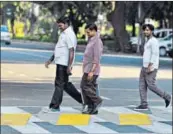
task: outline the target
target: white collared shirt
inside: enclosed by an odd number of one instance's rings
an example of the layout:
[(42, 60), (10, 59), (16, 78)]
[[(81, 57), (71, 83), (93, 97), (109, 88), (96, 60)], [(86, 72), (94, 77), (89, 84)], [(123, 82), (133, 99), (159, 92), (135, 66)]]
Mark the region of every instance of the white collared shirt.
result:
[(149, 63), (153, 63), (153, 69), (158, 69), (159, 67), (159, 44), (158, 40), (154, 37), (151, 37), (146, 43), (144, 47), (143, 62), (143, 67), (147, 68), (149, 64)]
[(69, 50), (70, 48), (74, 48), (75, 51), (76, 49), (77, 43), (77, 39), (75, 34), (72, 28), (72, 27), (69, 26), (67, 29), (60, 34), (59, 39), (55, 47), (54, 55), (55, 57), (55, 64), (64, 65), (64, 66), (68, 66), (69, 56)]

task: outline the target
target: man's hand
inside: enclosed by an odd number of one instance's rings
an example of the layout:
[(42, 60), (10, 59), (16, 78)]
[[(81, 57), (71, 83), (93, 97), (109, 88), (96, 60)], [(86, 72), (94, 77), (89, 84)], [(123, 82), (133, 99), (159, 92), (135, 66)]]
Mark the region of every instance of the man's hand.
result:
[(153, 69), (152, 65), (149, 65), (147, 69), (147, 73), (151, 73), (153, 70)]
[(73, 74), (71, 73), (72, 71), (72, 67), (67, 67), (67, 74), (69, 75)]
[(94, 73), (93, 72), (89, 72), (88, 75), (87, 79), (90, 80), (92, 80)]
[(48, 68), (49, 68), (49, 66), (51, 63), (51, 61), (49, 60), (45, 63), (45, 67)]

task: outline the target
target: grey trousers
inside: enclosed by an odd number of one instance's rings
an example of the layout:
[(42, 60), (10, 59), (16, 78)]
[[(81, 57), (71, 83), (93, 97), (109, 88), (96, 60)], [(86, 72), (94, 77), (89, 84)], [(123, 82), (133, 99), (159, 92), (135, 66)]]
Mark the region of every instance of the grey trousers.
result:
[(84, 73), (84, 74), (81, 81), (81, 86), (80, 84), (81, 88), (83, 100), (83, 103), (86, 105), (93, 105), (93, 104), (98, 102), (102, 99), (98, 96), (98, 92), (97, 90), (98, 86), (96, 82), (98, 77), (97, 75), (94, 75), (92, 80), (88, 81), (90, 80), (87, 80), (88, 74)]
[(170, 100), (171, 98), (171, 96), (164, 91), (163, 91), (156, 86), (156, 79), (157, 71), (156, 69), (153, 71), (149, 73), (147, 73), (147, 68), (144, 68), (144, 66), (141, 70), (139, 84), (139, 88), (141, 103), (141, 105), (148, 105), (147, 100), (147, 88), (151, 90), (153, 92), (159, 96), (164, 99)]

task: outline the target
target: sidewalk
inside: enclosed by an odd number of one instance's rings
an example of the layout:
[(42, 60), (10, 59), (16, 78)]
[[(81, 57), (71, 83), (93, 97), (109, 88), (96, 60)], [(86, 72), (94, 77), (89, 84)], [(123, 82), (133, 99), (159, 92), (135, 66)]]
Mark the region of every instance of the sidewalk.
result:
[(18, 133), (27, 134), (59, 134), (63, 133), (70, 134), (82, 134), (86, 133), (91, 134), (97, 133), (107, 134), (123, 133), (130, 134), (128, 133), (135, 134), (147, 134), (151, 133), (162, 134), (172, 134), (172, 107), (167, 108), (160, 106), (150, 106), (150, 110), (141, 112), (135, 111), (133, 110), (135, 106), (117, 107), (103, 107), (99, 110), (99, 114), (90, 116), (91, 115), (80, 115), (80, 107), (62, 107), (60, 113), (44, 113), (43, 110), (45, 107), (34, 106), (32, 107), (9, 107), (1, 106), (1, 130), (2, 134), (20, 134)]
[[(51, 51), (53, 47), (54, 49), (54, 47), (56, 43), (44, 42), (33, 41), (25, 40), (19, 40), (16, 39), (12, 40), (12, 43), (24, 44), (37, 45), (35, 44), (44, 45), (46, 49), (47, 48), (49, 47)], [(86, 47), (85, 45), (78, 44), (77, 47), (77, 51), (80, 52), (84, 52), (84, 51)], [(104, 46), (104, 52), (109, 53), (110, 52), (106, 46)]]
[[(25, 40), (18, 40), (14, 39), (16, 40), (12, 40), (12, 44), (9, 46), (1, 46), (1, 50), (18, 50), (35, 51), (41, 51), (46, 52), (53, 51), (55, 46), (55, 44), (54, 43), (44, 42), (31, 41)], [(142, 56), (135, 53), (128, 53), (116, 52), (108, 50), (108, 49), (105, 45), (104, 48), (104, 53), (103, 51), (104, 56), (119, 57), (125, 58), (129, 58), (142, 59)], [(78, 54), (83, 54), (83, 53), (85, 50), (86, 46), (84, 45), (82, 45), (78, 44), (76, 50)], [(171, 61), (172, 63), (172, 58), (168, 57), (160, 57), (160, 60), (165, 61)], [(20, 46), (16, 46), (16, 44), (18, 45)]]
[[(48, 47), (50, 49), (48, 50), (53, 50), (54, 47), (56, 43), (44, 42), (33, 41), (25, 40), (20, 40), (14, 39), (13, 38), (12, 43), (25, 44), (35, 45), (36, 47), (36, 44), (43, 45), (45, 48), (46, 51)], [(141, 57), (141, 55), (134, 53), (128, 53), (116, 52), (109, 50), (107, 46), (104, 46), (103, 53), (104, 51), (104, 54), (116, 55), (120, 55), (124, 56), (122, 55), (130, 56), (134, 56)], [(86, 45), (85, 45), (78, 44), (77, 47), (76, 51), (79, 52), (84, 52)]]

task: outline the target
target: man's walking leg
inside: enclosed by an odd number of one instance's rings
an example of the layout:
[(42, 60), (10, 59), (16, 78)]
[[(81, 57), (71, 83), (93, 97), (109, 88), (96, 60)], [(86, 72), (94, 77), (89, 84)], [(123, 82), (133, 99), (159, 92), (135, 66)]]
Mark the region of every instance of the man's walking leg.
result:
[(95, 80), (94, 86), (95, 84), (96, 93), (98, 97), (99, 95), (99, 86)]
[(171, 101), (171, 94), (170, 96), (167, 92), (163, 91), (156, 86), (156, 80), (157, 70), (154, 70), (153, 72), (146, 74), (146, 81), (149, 89), (165, 100), (166, 106), (167, 107), (168, 107)]
[(66, 88), (64, 89), (66, 92), (67, 93), (74, 99), (79, 103), (82, 104), (82, 99), (81, 94), (75, 87), (71, 82), (69, 82), (66, 84)]
[(142, 68), (141, 70), (139, 82), (139, 88), (141, 103), (141, 105), (148, 105), (147, 98), (147, 84), (145, 78), (145, 68)]
[(95, 82), (96, 81), (98, 76), (93, 76), (93, 79), (91, 80), (87, 80), (85, 85), (84, 86), (82, 90), (83, 90), (83, 92), (86, 96), (86, 98), (87, 96), (92, 103), (93, 105), (92, 111), (87, 111), (91, 114), (95, 113), (98, 109), (98, 108), (101, 104), (102, 103), (102, 99), (98, 96), (96, 95)]
[(62, 102), (63, 94), (63, 90), (65, 86), (65, 80), (66, 76), (65, 78), (66, 68), (64, 66), (58, 65), (57, 66), (56, 74), (55, 85), (55, 89), (51, 102), (49, 107), (51, 108), (58, 109), (59, 109), (59, 107)]
[(92, 102), (90, 100), (85, 94), (83, 90), (83, 89), (87, 82), (87, 78), (88, 74), (84, 73), (82, 77), (82, 78), (80, 86), (81, 90), (81, 95), (83, 104), (82, 113), (87, 112), (85, 111), (89, 111), (87, 110), (92, 107)]
[(147, 110), (148, 109), (147, 96), (147, 84), (145, 78), (145, 68), (142, 68), (140, 73), (139, 84), (139, 88), (140, 98), (141, 104), (137, 107), (134, 109), (139, 110)]

